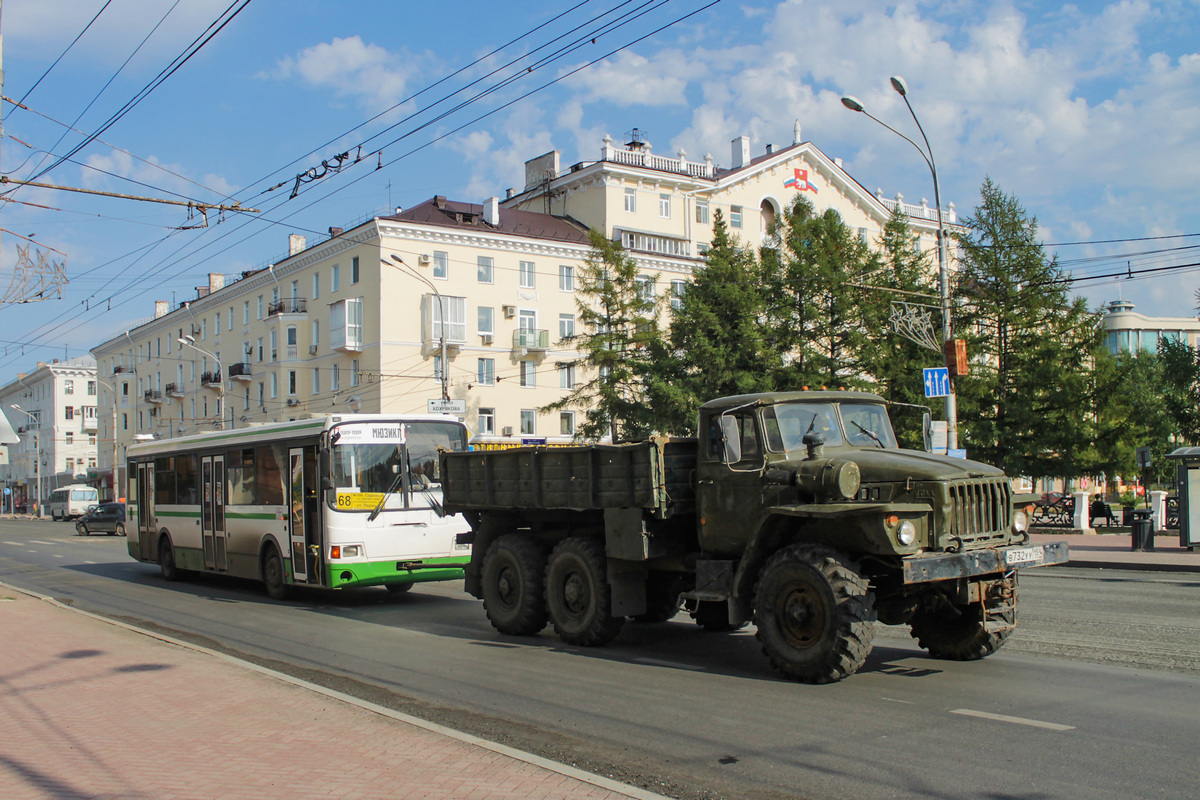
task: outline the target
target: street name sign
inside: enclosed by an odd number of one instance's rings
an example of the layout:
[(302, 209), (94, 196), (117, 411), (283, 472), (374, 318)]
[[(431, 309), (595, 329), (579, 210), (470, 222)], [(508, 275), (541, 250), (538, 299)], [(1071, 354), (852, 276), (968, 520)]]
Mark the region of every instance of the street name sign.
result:
[(434, 414), (466, 414), (466, 401), (463, 399), (454, 400), (430, 399), (427, 402), (427, 413)]

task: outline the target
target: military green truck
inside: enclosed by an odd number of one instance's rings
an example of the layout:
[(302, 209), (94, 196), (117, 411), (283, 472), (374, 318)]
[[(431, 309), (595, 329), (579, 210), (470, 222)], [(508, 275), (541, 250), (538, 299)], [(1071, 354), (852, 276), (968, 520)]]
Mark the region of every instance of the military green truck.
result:
[(473, 555), (466, 572), (466, 591), (481, 600), (495, 629), (509, 635), (536, 635), (550, 622), (561, 639), (576, 645), (600, 645), (614, 638), (627, 618), (655, 621), (675, 617), (682, 600), (698, 623), (709, 630), (733, 630), (753, 621), (765, 655), (786, 678), (809, 683), (835, 682), (859, 670), (871, 649), (874, 623), (907, 624), (920, 646), (937, 658), (973, 661), (1000, 648), (1016, 626), (1018, 569), (1067, 561), (1065, 544), (1031, 544), (1027, 533), (1029, 509), (1015, 501), (1010, 482), (1001, 470), (982, 463), (898, 448), (884, 398), (865, 392), (805, 391), (734, 396), (711, 401), (700, 408), (698, 438), (652, 438), (643, 442), (444, 453), (441, 462), (446, 512), (465, 514), (473, 528)]

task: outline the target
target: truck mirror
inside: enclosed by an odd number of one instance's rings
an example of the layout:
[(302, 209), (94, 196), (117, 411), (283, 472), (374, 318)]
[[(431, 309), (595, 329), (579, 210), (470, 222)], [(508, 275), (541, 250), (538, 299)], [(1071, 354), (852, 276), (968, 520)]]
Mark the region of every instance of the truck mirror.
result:
[(922, 430), (924, 449), (927, 452), (932, 452), (932, 418), (930, 412), (924, 412), (922, 420)]

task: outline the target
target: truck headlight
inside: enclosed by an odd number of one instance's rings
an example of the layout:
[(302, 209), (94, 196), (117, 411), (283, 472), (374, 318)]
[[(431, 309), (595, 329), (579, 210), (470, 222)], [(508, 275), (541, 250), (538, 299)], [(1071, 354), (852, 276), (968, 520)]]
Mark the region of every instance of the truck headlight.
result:
[(898, 542), (902, 545), (907, 546), (912, 545), (915, 541), (917, 533), (915, 524), (910, 520), (903, 520), (899, 526), (896, 534)]
[(1028, 528), (1028, 517), (1027, 513), (1024, 509), (1015, 510), (1013, 517), (1013, 528), (1018, 532), (1025, 532)]

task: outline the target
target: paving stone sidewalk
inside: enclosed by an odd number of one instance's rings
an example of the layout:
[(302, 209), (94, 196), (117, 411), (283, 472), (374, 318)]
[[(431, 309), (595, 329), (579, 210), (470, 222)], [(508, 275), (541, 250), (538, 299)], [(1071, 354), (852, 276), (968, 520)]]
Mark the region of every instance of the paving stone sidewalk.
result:
[(0, 799), (76, 798), (168, 800), (172, 798), (437, 799), (662, 800), (660, 796), (361, 702), (345, 702), (335, 693), (198, 648), (142, 633), (0, 585)]

